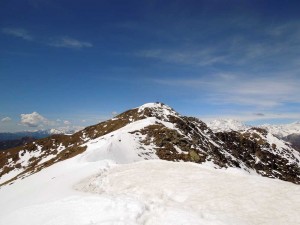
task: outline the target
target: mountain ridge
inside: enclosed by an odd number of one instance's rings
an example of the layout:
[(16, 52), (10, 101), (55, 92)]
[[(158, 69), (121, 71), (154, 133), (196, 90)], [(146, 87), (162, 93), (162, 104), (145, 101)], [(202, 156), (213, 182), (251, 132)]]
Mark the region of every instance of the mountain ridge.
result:
[(125, 163), (151, 159), (160, 159), (172, 161), (188, 161), (198, 163), (210, 162), (217, 168), (235, 167), (267, 177), (276, 178), (295, 183), (300, 183), (299, 161), (300, 154), (287, 143), (275, 137), (262, 128), (250, 129), (246, 132), (234, 132), (236, 131), (214, 133), (206, 124), (197, 118), (182, 116), (168, 106), (162, 103), (148, 103), (120, 114), (111, 119), (86, 128), (71, 135), (55, 135), (12, 149), (0, 154), (0, 185), (11, 183), (15, 180), (23, 178), (61, 161), (80, 155), (82, 159), (90, 162), (105, 159), (113, 160), (119, 163)]

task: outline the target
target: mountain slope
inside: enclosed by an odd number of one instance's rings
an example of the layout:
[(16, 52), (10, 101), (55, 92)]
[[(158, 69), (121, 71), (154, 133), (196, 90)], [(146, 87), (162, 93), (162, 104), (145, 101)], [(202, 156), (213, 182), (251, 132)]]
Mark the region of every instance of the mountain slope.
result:
[(251, 172), (256, 172), (264, 176), (280, 179), (296, 183), (300, 183), (299, 161), (300, 157), (299, 153), (286, 143), (276, 138), (263, 129), (251, 129), (246, 132), (225, 132), (215, 133), (204, 123), (196, 118), (181, 116), (171, 108), (161, 103), (149, 103), (137, 108), (126, 111), (112, 119), (84, 129), (72, 135), (55, 135), (34, 142), (21, 147), (15, 148), (0, 154), (0, 184), (9, 183), (14, 180), (28, 176), (56, 163), (73, 157), (84, 152), (85, 161), (91, 162), (106, 159), (110, 159), (118, 163), (127, 163), (149, 159), (161, 159), (175, 161), (189, 161), (199, 163), (209, 162), (216, 167), (236, 167)]

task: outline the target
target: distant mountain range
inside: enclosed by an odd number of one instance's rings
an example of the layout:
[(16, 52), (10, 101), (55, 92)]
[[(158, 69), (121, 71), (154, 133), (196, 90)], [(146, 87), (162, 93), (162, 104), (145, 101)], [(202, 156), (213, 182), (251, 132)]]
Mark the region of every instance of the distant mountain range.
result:
[(76, 131), (75, 130), (69, 129), (60, 129), (62, 130), (56, 129), (51, 129), (47, 130), (29, 131), (16, 132), (14, 133), (6, 132), (0, 133), (0, 150), (3, 150), (22, 145), (32, 141), (35, 140), (43, 138), (56, 134), (72, 134)]
[[(300, 152), (300, 122), (296, 120), (296, 122), (288, 124), (274, 125), (266, 124), (258, 126), (256, 127), (261, 128), (266, 130), (270, 133), (278, 138), (288, 142), (292, 144), (293, 147)], [(219, 120), (214, 120), (207, 123), (208, 126), (215, 132), (220, 132), (237, 131), (241, 132), (254, 127), (256, 126), (253, 126), (247, 125), (240, 121), (231, 119), (217, 119)]]
[(46, 137), (52, 134), (50, 132), (49, 130), (40, 130), (38, 131), (27, 131), (17, 132), (13, 133), (7, 132), (0, 133), (0, 141), (16, 140), (21, 139), (25, 137), (31, 137), (37, 139)]
[(281, 138), (286, 137), (289, 135), (294, 134), (300, 134), (300, 123), (298, 120), (297, 122), (291, 123), (290, 124), (274, 125), (266, 124), (259, 127), (261, 127), (266, 129), (274, 135)]

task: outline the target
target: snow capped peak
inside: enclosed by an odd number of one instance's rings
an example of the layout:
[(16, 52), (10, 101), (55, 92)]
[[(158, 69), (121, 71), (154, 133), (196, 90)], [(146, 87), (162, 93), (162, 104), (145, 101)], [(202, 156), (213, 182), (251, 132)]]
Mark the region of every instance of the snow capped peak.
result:
[(162, 119), (167, 119), (169, 115), (170, 116), (179, 116), (179, 114), (173, 109), (167, 105), (163, 104), (165, 103), (155, 102), (157, 103), (147, 103), (139, 107), (138, 108), (138, 113), (142, 114), (148, 117), (156, 117)]
[(49, 130), (49, 133), (52, 134), (64, 134), (64, 131), (63, 131), (56, 129), (53, 128)]
[(142, 105), (139, 107), (137, 107), (141, 110), (143, 110), (145, 108), (156, 108), (166, 106), (165, 104), (158, 102), (152, 103), (154, 102), (150, 103), (146, 103)]
[(83, 129), (83, 127), (79, 127), (80, 126), (76, 127), (65, 127), (55, 128), (57, 129), (53, 128), (49, 130), (46, 131), (50, 134), (49, 135), (59, 134), (63, 134), (68, 135), (73, 134), (78, 131)]
[(171, 107), (163, 103), (157, 102), (153, 103), (148, 103), (144, 104), (139, 107), (138, 106), (138, 111), (141, 112), (147, 108), (150, 109), (154, 110), (159, 111), (165, 110), (171, 112), (171, 111), (175, 112)]
[(209, 128), (215, 132), (232, 131), (239, 131), (244, 130), (249, 128), (250, 127), (246, 125), (242, 122), (237, 120), (231, 119), (217, 119), (212, 121), (211, 121), (208, 123), (207, 124)]
[(300, 134), (300, 121), (297, 121), (289, 124), (273, 125), (266, 124), (261, 126), (263, 128), (267, 130), (274, 135), (278, 137), (283, 137), (287, 136), (291, 134)]

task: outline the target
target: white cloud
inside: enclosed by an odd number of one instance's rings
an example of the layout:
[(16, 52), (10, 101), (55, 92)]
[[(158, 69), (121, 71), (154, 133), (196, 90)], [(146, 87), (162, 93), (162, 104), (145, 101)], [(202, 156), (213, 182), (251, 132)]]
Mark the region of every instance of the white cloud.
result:
[(12, 120), (10, 117), (4, 117), (6, 118), (2, 118), (1, 121), (4, 122), (8, 122)]
[(30, 114), (21, 114), (21, 124), (31, 127), (37, 127), (45, 125), (49, 125), (51, 122), (47, 119), (38, 113), (36, 112), (34, 112)]
[(4, 28), (3, 27), (2, 32), (8, 35), (10, 35), (16, 37), (21, 38), (28, 41), (32, 41), (33, 40), (33, 36), (29, 34), (29, 32), (27, 30), (19, 28)]
[(47, 44), (54, 47), (67, 48), (78, 48), (76, 49), (87, 47), (92, 47), (93, 45), (92, 43), (83, 41), (80, 41), (73, 38), (67, 37), (63, 37), (59, 38), (53, 39)]
[(111, 116), (116, 116), (118, 113), (115, 111), (114, 110), (111, 114), (113, 115)]
[(72, 123), (70, 121), (66, 120), (63, 122), (65, 125), (70, 125)]
[(207, 66), (212, 65), (218, 63), (225, 63), (228, 61), (227, 58), (229, 56), (223, 55), (219, 55), (216, 53), (217, 49), (208, 47), (204, 48), (202, 48), (197, 50), (193, 49), (193, 50), (171, 49), (152, 49), (141, 51), (137, 53), (136, 52), (136, 56), (141, 57), (157, 59), (163, 61), (171, 63), (175, 63), (191, 65), (202, 66)]

